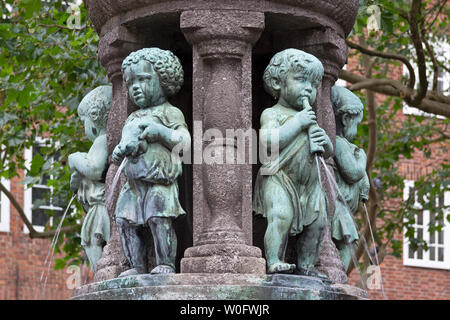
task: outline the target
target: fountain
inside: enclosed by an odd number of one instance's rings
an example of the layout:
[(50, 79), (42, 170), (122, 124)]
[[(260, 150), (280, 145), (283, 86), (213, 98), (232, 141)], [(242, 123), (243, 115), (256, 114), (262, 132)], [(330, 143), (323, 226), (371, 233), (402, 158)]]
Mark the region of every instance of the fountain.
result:
[[(194, 121), (201, 121), (203, 131), (214, 127), (225, 135), (226, 129), (244, 129), (257, 128), (262, 111), (275, 103), (264, 91), (261, 79), (266, 65), (275, 53), (288, 48), (299, 49), (315, 56), (323, 65), (323, 78), (317, 89), (317, 98), (312, 107), (316, 111), (318, 125), (325, 130), (334, 148), (336, 144), (336, 123), (330, 96), (339, 71), (346, 62), (348, 50), (345, 41), (352, 28), (358, 10), (358, 1), (318, 0), (313, 1), (279, 0), (268, 1), (252, 0), (234, 1), (170, 0), (84, 0), (91, 21), (100, 37), (99, 48), (99, 59), (107, 71), (113, 90), (112, 106), (108, 117), (107, 142), (109, 155), (119, 143), (126, 118), (138, 108), (129, 98), (121, 70), (122, 62), (131, 52), (144, 48), (155, 47), (171, 50), (180, 60), (185, 72), (185, 84), (171, 102), (184, 113), (188, 129), (192, 129)], [(94, 283), (82, 287), (74, 291), (72, 299), (365, 299), (368, 295), (362, 290), (348, 285), (344, 266), (331, 239), (330, 226), (326, 228), (324, 244), (319, 257), (320, 271), (327, 275), (328, 280), (303, 275), (285, 274), (266, 274), (266, 261), (263, 257), (264, 246), (252, 239), (261, 238), (260, 228), (253, 222), (252, 205), (252, 183), (258, 168), (250, 164), (201, 164), (185, 165), (180, 180), (180, 201), (188, 214), (173, 223), (179, 242), (175, 274), (146, 274), (117, 278), (128, 267), (121, 246), (116, 224), (113, 218), (119, 189), (110, 190), (119, 167), (111, 162), (106, 177), (106, 206), (111, 219), (111, 236), (98, 263)], [(236, 149), (236, 141), (217, 140), (202, 143), (200, 152), (206, 148), (232, 150)], [(328, 221), (332, 221), (335, 204), (329, 184), (323, 183), (329, 202)], [(327, 158), (326, 165), (332, 173), (333, 159)], [(321, 182), (326, 181), (326, 172), (321, 168)], [(119, 179), (121, 186), (125, 180)]]

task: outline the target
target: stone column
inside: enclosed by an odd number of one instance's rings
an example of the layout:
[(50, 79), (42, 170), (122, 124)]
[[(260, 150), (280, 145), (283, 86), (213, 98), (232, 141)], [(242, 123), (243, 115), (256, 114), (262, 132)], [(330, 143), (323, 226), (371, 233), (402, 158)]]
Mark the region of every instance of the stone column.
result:
[(183, 12), (180, 19), (181, 29), (189, 43), (193, 46), (193, 112), (194, 128), (205, 132), (209, 129), (214, 129), (222, 135), (211, 142), (202, 141), (200, 132), (194, 132), (193, 139), (194, 160), (193, 171), (193, 199), (194, 247), (187, 249), (181, 262), (181, 273), (242, 273), (265, 274), (265, 260), (261, 258), (261, 249), (252, 246), (252, 164), (247, 160), (246, 164), (213, 163), (197, 162), (203, 153), (220, 157), (231, 154), (236, 163), (235, 153), (238, 143), (234, 138), (226, 138), (226, 129), (251, 129), (251, 52), (264, 27), (264, 13), (233, 10), (197, 10)]
[[(324, 74), (322, 82), (317, 94), (317, 98), (313, 108), (316, 113), (319, 126), (323, 128), (332, 141), (334, 149), (336, 144), (336, 126), (334, 113), (331, 101), (331, 89), (338, 78), (339, 72), (346, 62), (348, 53), (348, 48), (344, 40), (335, 30), (329, 29), (311, 29), (309, 30), (302, 30), (295, 32), (279, 34), (277, 38), (278, 42), (279, 50), (290, 47), (299, 49), (314, 55), (321, 61), (324, 67)], [(326, 230), (319, 260), (318, 269), (326, 274), (335, 283), (347, 283), (348, 279), (345, 272), (345, 267), (338, 255), (338, 251), (331, 238), (331, 230), (329, 226)], [(334, 214), (336, 194), (333, 192), (325, 173), (324, 168), (321, 168), (321, 175), (328, 200), (328, 221), (331, 223)], [(333, 166), (334, 164), (332, 156), (325, 161), (330, 172), (334, 175)]]
[[(124, 84), (121, 71), (122, 62), (127, 55), (133, 51), (137, 50), (143, 46), (137, 37), (122, 26), (116, 26), (100, 38), (99, 45), (99, 60), (107, 71), (108, 77), (112, 84), (112, 105), (108, 116), (107, 129), (107, 136), (108, 154), (111, 155), (114, 148), (120, 141), (122, 128), (126, 120), (129, 113), (131, 113), (133, 108), (127, 97), (127, 89)], [(127, 262), (123, 253), (119, 233), (114, 219), (114, 213), (116, 201), (122, 185), (125, 181), (123, 176), (119, 180), (113, 191), (111, 188), (113, 180), (118, 168), (109, 157), (109, 168), (106, 177), (106, 198), (112, 192), (114, 192), (110, 202), (105, 203), (110, 217), (111, 234), (110, 239), (104, 248), (102, 256), (97, 265), (97, 271), (93, 281), (100, 281), (115, 278), (123, 271), (127, 269)]]

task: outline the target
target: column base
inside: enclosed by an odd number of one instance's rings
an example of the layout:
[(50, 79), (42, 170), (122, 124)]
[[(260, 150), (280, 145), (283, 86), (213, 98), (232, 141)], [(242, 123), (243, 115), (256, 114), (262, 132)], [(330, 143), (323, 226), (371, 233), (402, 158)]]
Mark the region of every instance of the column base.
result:
[(207, 244), (189, 248), (185, 252), (184, 257), (181, 261), (181, 273), (229, 273), (248, 274), (265, 275), (266, 263), (259, 248), (242, 244)]
[(330, 285), (316, 278), (303, 276), (278, 274), (274, 275), (260, 276), (249, 274), (187, 274), (153, 275), (147, 274), (109, 280), (86, 285), (75, 290), (72, 296), (71, 300), (364, 300), (368, 299), (367, 293), (359, 288), (340, 284), (336, 285)]

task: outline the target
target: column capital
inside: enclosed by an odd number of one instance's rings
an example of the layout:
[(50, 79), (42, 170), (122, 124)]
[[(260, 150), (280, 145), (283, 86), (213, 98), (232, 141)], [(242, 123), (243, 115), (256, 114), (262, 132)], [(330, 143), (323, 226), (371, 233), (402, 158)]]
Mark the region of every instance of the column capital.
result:
[(181, 30), (190, 44), (197, 46), (198, 52), (201, 58), (231, 56), (243, 56), (246, 52), (248, 45), (254, 46), (264, 28), (264, 13), (260, 12), (253, 12), (234, 10), (192, 10), (190, 11), (185, 11), (181, 14), (180, 21)]
[(144, 41), (123, 26), (119, 25), (111, 29), (100, 38), (98, 48), (98, 54), (100, 62), (106, 69), (109, 79), (113, 82), (116, 77), (121, 75), (121, 65), (124, 58), (132, 52), (141, 48), (144, 46)]

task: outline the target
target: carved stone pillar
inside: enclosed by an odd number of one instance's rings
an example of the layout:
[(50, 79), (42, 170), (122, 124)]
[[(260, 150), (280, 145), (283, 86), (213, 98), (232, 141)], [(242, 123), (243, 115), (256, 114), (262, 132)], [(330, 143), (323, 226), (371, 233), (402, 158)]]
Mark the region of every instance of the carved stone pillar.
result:
[[(107, 129), (107, 137), (108, 153), (110, 156), (114, 148), (120, 141), (122, 128), (127, 118), (128, 114), (132, 112), (132, 107), (127, 98), (127, 89), (124, 84), (121, 71), (122, 60), (130, 53), (142, 47), (141, 42), (123, 26), (117, 26), (101, 37), (99, 44), (99, 57), (100, 61), (105, 68), (112, 85), (112, 105), (108, 116)], [(110, 217), (111, 234), (110, 239), (104, 248), (102, 256), (97, 265), (97, 271), (93, 281), (101, 281), (114, 278), (127, 268), (127, 263), (123, 253), (118, 230), (114, 218), (114, 213), (116, 201), (121, 188), (124, 182), (124, 177), (122, 176), (117, 183), (113, 191), (111, 189), (113, 180), (118, 168), (109, 158), (109, 168), (106, 177), (106, 186), (105, 190), (106, 198), (108, 198), (110, 193), (114, 192), (110, 202), (105, 203)]]
[[(242, 273), (265, 274), (265, 260), (261, 258), (261, 249), (252, 246), (252, 165), (248, 161), (244, 164), (236, 164), (236, 139), (226, 139), (226, 129), (251, 129), (251, 57), (252, 47), (259, 37), (264, 27), (264, 13), (233, 10), (197, 10), (183, 12), (180, 19), (181, 29), (189, 43), (193, 46), (193, 113), (194, 127), (200, 127), (204, 133), (209, 129), (216, 129), (223, 137), (217, 137), (211, 142), (200, 141), (195, 131), (194, 135), (193, 196), (194, 247), (187, 249), (181, 262), (181, 273)], [(195, 163), (201, 153), (223, 156), (224, 162), (226, 154), (233, 154), (234, 163), (204, 163)]]

